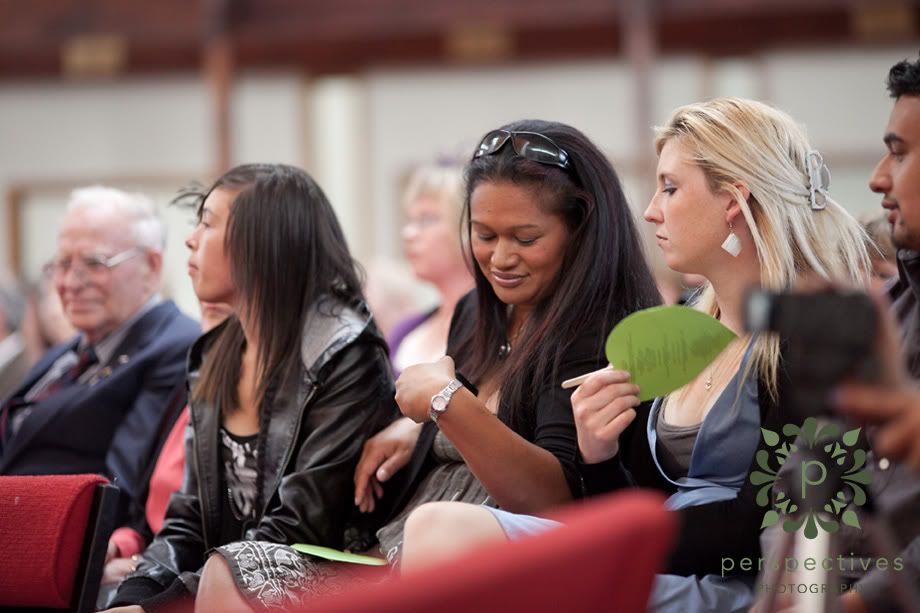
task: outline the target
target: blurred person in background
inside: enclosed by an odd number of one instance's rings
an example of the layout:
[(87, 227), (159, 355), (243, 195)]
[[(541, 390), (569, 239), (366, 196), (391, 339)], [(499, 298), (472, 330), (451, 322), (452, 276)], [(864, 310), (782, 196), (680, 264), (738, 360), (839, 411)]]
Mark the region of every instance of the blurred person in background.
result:
[(26, 349), (32, 365), (50, 349), (76, 336), (78, 332), (72, 325), (64, 313), (60, 298), (54, 285), (52, 268), (48, 265), (43, 268), (40, 278), (27, 289), (27, 307), (22, 326)]
[(146, 197), (106, 187), (90, 187), (73, 191), (58, 237), (56, 251), (50, 265), (51, 277), (68, 321), (80, 335), (46, 352), (0, 408), (0, 474), (17, 475), (96, 473), (106, 475), (121, 492), (118, 522), (124, 521), (127, 507), (138, 498), (163, 425), (164, 411), (172, 394), (184, 379), (185, 353), (199, 333), (199, 324), (179, 312), (175, 304), (159, 296), (166, 229)]
[(397, 324), (418, 311), (420, 307), (417, 284), (407, 263), (403, 259), (384, 256), (374, 256), (362, 262), (366, 275), (364, 290), (368, 306), (372, 313), (381, 333), (388, 339)]
[(684, 291), (682, 284), (680, 275), (663, 264), (663, 262), (658, 262), (654, 268), (654, 274), (658, 290), (661, 295), (663, 304), (668, 305), (678, 304), (682, 298)]
[(412, 365), (436, 360), (445, 355), (449, 326), (457, 301), (473, 288), (473, 278), (463, 253), (460, 225), (464, 194), (463, 169), (459, 164), (442, 163), (422, 166), (415, 171), (409, 179), (404, 197), (406, 220), (402, 233), (405, 254), (417, 279), (436, 286), (440, 300), (434, 309), (410, 317), (397, 324), (387, 339), (395, 374)]
[(17, 388), (32, 364), (30, 360), (22, 330), (27, 302), (20, 286), (12, 276), (0, 270), (0, 398), (6, 398)]
[(700, 275), (689, 273), (680, 273), (669, 268), (662, 262), (655, 269), (656, 281), (664, 304), (688, 305), (700, 294), (706, 283), (706, 279)]
[(13, 277), (0, 271), (0, 398), (6, 398), (16, 389), (31, 366), (24, 337), (22, 332), (26, 303), (20, 286)]
[(877, 213), (869, 215), (863, 215), (860, 220), (870, 241), (869, 251), (871, 262), (872, 287), (880, 291), (889, 280), (898, 276), (897, 259), (897, 249), (891, 239), (891, 227), (886, 213)]

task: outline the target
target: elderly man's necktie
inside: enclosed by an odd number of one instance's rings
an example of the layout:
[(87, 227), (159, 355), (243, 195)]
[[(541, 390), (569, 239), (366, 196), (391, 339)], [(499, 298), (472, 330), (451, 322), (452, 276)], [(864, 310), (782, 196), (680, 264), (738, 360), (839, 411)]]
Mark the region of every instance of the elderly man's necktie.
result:
[(31, 402), (36, 403), (41, 401), (49, 397), (63, 387), (74, 382), (90, 367), (97, 362), (97, 357), (92, 347), (87, 347), (77, 352), (77, 362), (67, 370), (58, 378), (50, 382), (40, 391), (32, 397)]
[(77, 352), (77, 362), (62, 373), (60, 377), (49, 382), (27, 402), (22, 396), (13, 396), (0, 410), (0, 441), (6, 441), (11, 412), (17, 408), (26, 405), (32, 405), (47, 399), (62, 388), (74, 382), (89, 368), (97, 362), (97, 357), (92, 347), (85, 347)]

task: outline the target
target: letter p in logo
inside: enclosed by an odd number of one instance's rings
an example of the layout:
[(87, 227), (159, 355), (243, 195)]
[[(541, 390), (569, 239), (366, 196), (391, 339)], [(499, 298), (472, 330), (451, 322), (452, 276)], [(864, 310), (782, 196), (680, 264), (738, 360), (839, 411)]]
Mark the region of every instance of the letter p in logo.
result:
[[(801, 468), (801, 475), (802, 499), (806, 500), (806, 490), (808, 486), (817, 486), (823, 483), (827, 476), (827, 470), (821, 461), (814, 460), (803, 461)], [(814, 466), (817, 470), (811, 469)]]

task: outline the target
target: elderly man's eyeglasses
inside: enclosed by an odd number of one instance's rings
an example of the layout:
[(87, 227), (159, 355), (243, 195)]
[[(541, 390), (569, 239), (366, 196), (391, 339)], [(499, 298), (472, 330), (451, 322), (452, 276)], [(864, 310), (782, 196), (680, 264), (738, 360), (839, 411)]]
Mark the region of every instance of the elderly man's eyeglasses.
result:
[(96, 254), (73, 257), (59, 257), (52, 260), (46, 265), (47, 269), (52, 276), (63, 276), (72, 270), (78, 274), (91, 275), (97, 275), (105, 272), (144, 252), (144, 248), (137, 246), (110, 256)]
[(491, 131), (483, 138), (474, 154), (474, 159), (485, 155), (496, 154), (510, 141), (515, 152), (523, 158), (546, 165), (554, 165), (564, 169), (569, 169), (569, 154), (557, 145), (549, 138), (539, 133), (510, 131), (500, 129)]

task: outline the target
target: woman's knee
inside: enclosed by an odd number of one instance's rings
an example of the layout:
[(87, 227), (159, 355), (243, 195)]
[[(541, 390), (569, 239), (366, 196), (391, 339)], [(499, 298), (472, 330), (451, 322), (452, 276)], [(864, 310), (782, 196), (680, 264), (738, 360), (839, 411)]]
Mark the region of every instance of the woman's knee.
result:
[(201, 574), (200, 585), (213, 584), (217, 587), (223, 587), (229, 585), (235, 585), (231, 569), (224, 558), (218, 554), (212, 554), (205, 563)]
[(451, 540), (460, 537), (476, 524), (483, 522), (486, 518), (481, 514), (491, 515), (488, 511), (476, 505), (454, 502), (431, 502), (422, 505), (410, 513), (405, 526), (405, 538), (424, 541), (434, 539), (439, 541), (444, 540)]
[(202, 570), (196, 600), (196, 611), (210, 611), (214, 610), (237, 611), (249, 611), (253, 610), (248, 605), (237, 587), (231, 568), (221, 554), (212, 554), (206, 562)]
[(501, 526), (490, 511), (482, 506), (464, 503), (444, 502), (435, 502), (422, 505), (410, 514), (405, 525), (402, 570), (407, 571), (456, 556), (480, 544), (504, 540), (505, 536)]

